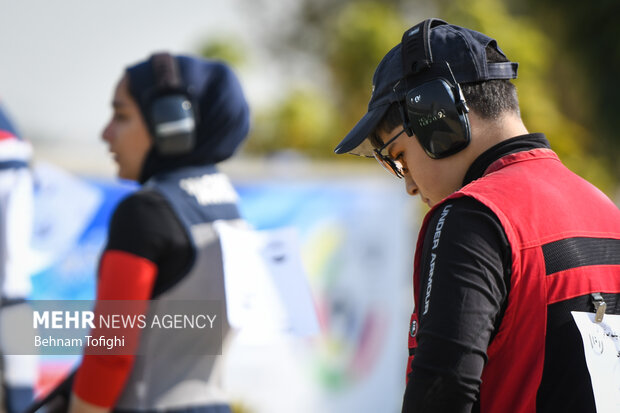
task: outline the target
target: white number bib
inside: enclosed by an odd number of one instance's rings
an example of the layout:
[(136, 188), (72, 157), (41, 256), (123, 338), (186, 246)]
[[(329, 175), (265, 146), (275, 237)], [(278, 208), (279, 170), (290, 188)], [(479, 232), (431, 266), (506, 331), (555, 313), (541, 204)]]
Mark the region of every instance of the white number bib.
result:
[(594, 323), (595, 313), (579, 312), (571, 312), (582, 337), (586, 363), (590, 373), (597, 412), (602, 413), (620, 413), (620, 315), (605, 314), (601, 323)]

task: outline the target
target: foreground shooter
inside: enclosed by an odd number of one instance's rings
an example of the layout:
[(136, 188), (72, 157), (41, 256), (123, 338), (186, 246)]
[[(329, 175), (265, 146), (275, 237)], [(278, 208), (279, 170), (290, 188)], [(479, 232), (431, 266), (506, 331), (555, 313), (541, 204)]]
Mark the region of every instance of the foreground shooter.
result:
[(507, 413), (616, 411), (600, 397), (601, 391), (590, 378), (606, 374), (586, 363), (583, 340), (571, 311), (590, 312), (589, 326), (602, 326), (620, 313), (620, 211), (600, 190), (565, 168), (542, 133), (529, 133), (521, 120), (516, 91), (510, 80), (517, 77), (517, 64), (508, 60), (495, 40), (483, 34), (431, 18), (405, 31), (401, 42), (386, 55), (376, 69), (368, 111), (336, 149), (336, 153), (351, 153), (375, 158), (397, 178), (403, 179), (409, 195), (417, 195), (431, 207), (423, 222), (415, 254), (414, 281), (414, 310), (409, 331), (409, 354), (403, 412), (466, 412)]

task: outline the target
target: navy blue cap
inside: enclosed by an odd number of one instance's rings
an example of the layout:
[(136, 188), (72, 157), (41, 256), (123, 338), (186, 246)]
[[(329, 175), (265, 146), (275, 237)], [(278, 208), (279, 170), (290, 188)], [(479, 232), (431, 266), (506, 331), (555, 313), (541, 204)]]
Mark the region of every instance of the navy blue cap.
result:
[(517, 62), (487, 62), (486, 47), (490, 45), (505, 57), (495, 40), (479, 32), (447, 23), (437, 19), (429, 19), (407, 30), (402, 37), (424, 36), (423, 27), (426, 22), (429, 27), (429, 37), (425, 46), (426, 54), (430, 64), (427, 71), (405, 73), (403, 66), (402, 42), (387, 53), (377, 67), (373, 77), (373, 90), (368, 107), (368, 111), (339, 144), (334, 151), (338, 154), (347, 153), (372, 157), (374, 149), (367, 138), (378, 126), (391, 103), (404, 100), (408, 87), (414, 87), (431, 79), (444, 76), (447, 61), (458, 83), (469, 83), (497, 79), (513, 79), (517, 77)]
[[(185, 166), (214, 164), (230, 158), (248, 134), (250, 122), (249, 107), (238, 79), (231, 69), (222, 62), (187, 56), (174, 56), (179, 68), (183, 88), (197, 109), (196, 130), (196, 140), (194, 148), (189, 154), (171, 157), (163, 156), (153, 148), (148, 153), (141, 172), (140, 181), (142, 183), (155, 174)], [(145, 120), (149, 102), (145, 98), (152, 90), (157, 81), (150, 58), (126, 69), (130, 93), (138, 105)]]

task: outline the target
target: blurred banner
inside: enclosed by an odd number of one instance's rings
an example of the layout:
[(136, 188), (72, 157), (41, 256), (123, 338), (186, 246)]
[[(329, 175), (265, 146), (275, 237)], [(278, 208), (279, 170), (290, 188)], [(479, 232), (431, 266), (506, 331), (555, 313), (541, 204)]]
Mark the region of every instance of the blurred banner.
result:
[[(225, 365), (225, 385), (231, 393), (234, 403), (249, 412), (398, 412), (401, 404), (407, 355), (406, 334), (412, 304), (411, 272), (418, 213), (400, 187), (387, 179), (361, 177), (281, 182), (268, 177), (251, 181), (233, 181), (240, 195), (242, 215), (257, 229), (295, 228), (300, 238), (302, 259), (319, 319), (320, 334), (309, 338), (280, 334), (258, 336), (250, 330), (241, 331), (229, 345)], [(137, 186), (128, 183), (72, 176), (50, 165), (36, 167), (38, 183), (37, 187), (33, 271), (33, 291), (29, 299), (41, 300), (94, 299), (97, 259), (105, 243), (108, 222), (116, 204)], [(80, 359), (75, 356), (47, 356), (42, 359), (39, 391), (44, 392), (56, 383)]]

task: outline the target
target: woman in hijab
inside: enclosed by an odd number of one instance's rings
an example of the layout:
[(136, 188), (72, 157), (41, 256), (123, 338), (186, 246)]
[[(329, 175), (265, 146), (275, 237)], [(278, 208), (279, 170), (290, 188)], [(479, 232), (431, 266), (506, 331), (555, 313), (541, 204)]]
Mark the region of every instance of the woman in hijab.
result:
[[(118, 177), (139, 182), (143, 186), (119, 204), (111, 220), (107, 244), (99, 263), (97, 293), (98, 306), (104, 300), (156, 300), (157, 305), (175, 304), (187, 300), (218, 300), (224, 314), (218, 315), (222, 334), (217, 340), (225, 339), (230, 327), (226, 320), (222, 260), (219, 239), (212, 225), (217, 220), (238, 221), (240, 217), (236, 203), (238, 198), (227, 177), (217, 170), (216, 164), (231, 157), (249, 131), (249, 109), (238, 80), (230, 69), (222, 63), (191, 57), (160, 53), (126, 69), (116, 88), (112, 103), (113, 115), (102, 134), (118, 166)], [(220, 358), (187, 330), (145, 329), (140, 330), (139, 344), (133, 355), (120, 354), (101, 356), (86, 353), (75, 377), (70, 412), (121, 411), (230, 412), (226, 397), (220, 387), (218, 369)]]

